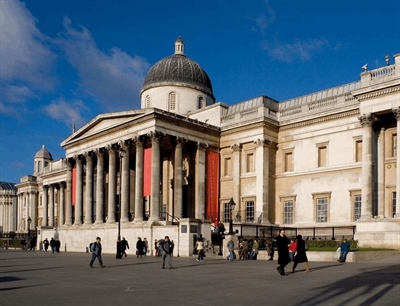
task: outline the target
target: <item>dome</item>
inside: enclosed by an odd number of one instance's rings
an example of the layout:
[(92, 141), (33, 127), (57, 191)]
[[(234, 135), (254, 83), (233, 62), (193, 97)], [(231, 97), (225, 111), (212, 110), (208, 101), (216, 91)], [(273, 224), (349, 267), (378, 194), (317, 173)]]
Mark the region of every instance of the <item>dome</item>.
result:
[(183, 54), (183, 49), (184, 45), (182, 39), (179, 37), (175, 43), (175, 53), (171, 56), (164, 58), (151, 67), (144, 81), (142, 92), (148, 89), (161, 86), (167, 86), (171, 85), (189, 87), (199, 90), (213, 97), (212, 85), (210, 79), (205, 71), (194, 61), (190, 59)]
[(38, 158), (50, 159), (51, 160), (53, 159), (51, 154), (46, 148), (44, 144), (41, 149), (36, 153), (35, 158), (35, 159)]

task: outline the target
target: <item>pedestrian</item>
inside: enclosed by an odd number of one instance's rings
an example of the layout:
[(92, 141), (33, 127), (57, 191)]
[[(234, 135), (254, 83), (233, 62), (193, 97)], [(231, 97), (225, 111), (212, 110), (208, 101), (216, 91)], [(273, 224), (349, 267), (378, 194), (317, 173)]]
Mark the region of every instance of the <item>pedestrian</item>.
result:
[(165, 269), (167, 263), (169, 269), (173, 269), (172, 264), (172, 260), (171, 255), (173, 250), (173, 246), (169, 238), (169, 236), (165, 236), (164, 240), (160, 242), (161, 247), (162, 251), (162, 269)]
[(29, 242), (29, 249), (30, 251), (34, 251), (35, 250), (35, 246), (36, 242), (34, 238), (31, 238)]
[(143, 256), (144, 244), (141, 238), (142, 237), (138, 237), (138, 239), (136, 245), (136, 252), (137, 258), (142, 258)]
[(290, 242), (290, 241), (285, 235), (285, 230), (281, 229), (278, 236), (276, 238), (276, 242), (278, 250), (278, 263), (280, 265), (276, 268), (278, 271), (282, 276), (286, 275), (284, 268), (290, 262), (288, 249)]
[(272, 238), (273, 237), (271, 237), (267, 239), (267, 244), (266, 242), (267, 250), (267, 251), (269, 258), (268, 260), (271, 261), (273, 260), (274, 254), (274, 242)]
[(55, 241), (53, 237), (52, 237), (50, 241), (50, 247), (53, 254), (55, 250)]
[(154, 244), (154, 256), (158, 256), (158, 241), (159, 240), (155, 239)]
[(198, 238), (196, 243), (195, 247), (197, 250), (197, 252), (198, 256), (196, 260), (199, 261), (203, 261), (204, 257), (204, 243), (202, 239), (203, 238)]
[(49, 246), (49, 242), (47, 238), (45, 238), (44, 242), (43, 240), (43, 245), (46, 252), (47, 252)]
[(340, 256), (338, 260), (340, 262), (345, 262), (346, 260), (347, 254), (349, 253), (350, 249), (350, 243), (346, 240), (348, 239), (343, 238), (342, 242), (341, 243), (339, 249), (340, 247)]
[(302, 239), (302, 235), (297, 235), (296, 240), (296, 251), (293, 260), (294, 263), (292, 269), (292, 273), (296, 272), (295, 271), (296, 266), (297, 268), (298, 263), (304, 263), (306, 268), (305, 272), (309, 272), (310, 271), (309, 267), (308, 260), (306, 253), (306, 244), (304, 240)]
[(233, 237), (230, 237), (227, 243), (227, 247), (229, 252), (229, 254), (227, 258), (228, 260), (233, 261), (235, 256), (234, 253), (234, 242), (232, 238)]
[(90, 250), (92, 254), (92, 257), (90, 261), (90, 267), (94, 269), (93, 264), (96, 258), (98, 259), (99, 263), (101, 268), (104, 268), (105, 266), (103, 263), (101, 255), (102, 251), (101, 238), (99, 237), (97, 237), (95, 242), (91, 243), (90, 246)]
[(293, 261), (294, 255), (296, 253), (297, 247), (297, 242), (295, 238), (292, 238), (289, 245), (289, 255), (290, 261)]
[(60, 248), (61, 244), (60, 240), (55, 240), (55, 249), (58, 254), (60, 252)]
[(125, 255), (125, 257), (127, 257), (126, 250), (129, 249), (129, 244), (127, 240), (126, 241), (125, 237), (123, 237), (121, 243), (121, 255)]
[(143, 242), (143, 252), (145, 256), (146, 256), (149, 249), (149, 245), (146, 237), (145, 239), (144, 237)]
[(252, 247), (252, 251), (250, 257), (250, 259), (255, 260), (257, 260), (257, 258), (259, 251), (259, 241), (258, 243), (257, 239), (254, 239)]

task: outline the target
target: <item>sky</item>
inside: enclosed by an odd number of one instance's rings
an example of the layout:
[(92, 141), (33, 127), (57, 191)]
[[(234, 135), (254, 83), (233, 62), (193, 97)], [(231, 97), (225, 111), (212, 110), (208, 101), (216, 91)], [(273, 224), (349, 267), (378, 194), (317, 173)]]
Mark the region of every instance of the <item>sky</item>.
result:
[(99, 114), (140, 108), (140, 91), (147, 72), (158, 61), (173, 54), (175, 40), (181, 36), (185, 44), (185, 55), (199, 64), (210, 76), (216, 101), (230, 105), (263, 95), (282, 101), (359, 80), (362, 66), (367, 63), (370, 70), (384, 66), (386, 54), (390, 55), (393, 64), (393, 54), (400, 54), (400, 0), (313, 0), (157, 0), (0, 0), (0, 181), (18, 183), (22, 176), (33, 174), (34, 157), (44, 144), (55, 160), (66, 156), (60, 143), (72, 134), (73, 121), (80, 128)]

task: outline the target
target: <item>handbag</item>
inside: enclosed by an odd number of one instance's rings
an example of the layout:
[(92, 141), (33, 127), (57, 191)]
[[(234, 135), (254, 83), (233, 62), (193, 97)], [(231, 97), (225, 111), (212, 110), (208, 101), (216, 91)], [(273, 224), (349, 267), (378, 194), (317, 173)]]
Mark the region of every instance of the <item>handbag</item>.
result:
[(136, 255), (139, 255), (139, 250), (136, 250)]

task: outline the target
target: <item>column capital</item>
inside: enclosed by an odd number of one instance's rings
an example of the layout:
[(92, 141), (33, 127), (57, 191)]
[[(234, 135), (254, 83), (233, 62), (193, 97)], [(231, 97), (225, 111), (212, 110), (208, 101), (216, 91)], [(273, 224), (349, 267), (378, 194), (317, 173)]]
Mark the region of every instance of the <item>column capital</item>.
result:
[(95, 153), (98, 158), (103, 156), (104, 152), (104, 148), (95, 148), (94, 151), (94, 155)]
[(370, 114), (363, 114), (359, 116), (358, 117), (359, 120), (362, 127), (372, 127), (374, 123), (375, 123), (377, 119), (373, 114), (369, 113)]
[(239, 152), (241, 150), (242, 146), (240, 143), (234, 143), (236, 144), (232, 144), (230, 147), (233, 151), (234, 152)]
[(147, 133), (147, 135), (151, 140), (160, 139), (163, 135), (164, 137), (164, 133), (163, 133), (159, 131), (151, 131)]
[(398, 120), (396, 121), (400, 121), (400, 107), (396, 107), (398, 108), (393, 108), (392, 110), (396, 119)]
[(93, 157), (93, 152), (91, 151), (87, 151), (89, 152), (84, 152), (84, 156), (86, 160), (91, 160)]
[(209, 147), (208, 143), (201, 142), (197, 142), (197, 149), (200, 150), (205, 150)]
[(260, 146), (268, 146), (273, 142), (269, 139), (265, 138), (263, 139), (257, 139), (253, 141), (254, 144), (259, 147)]

